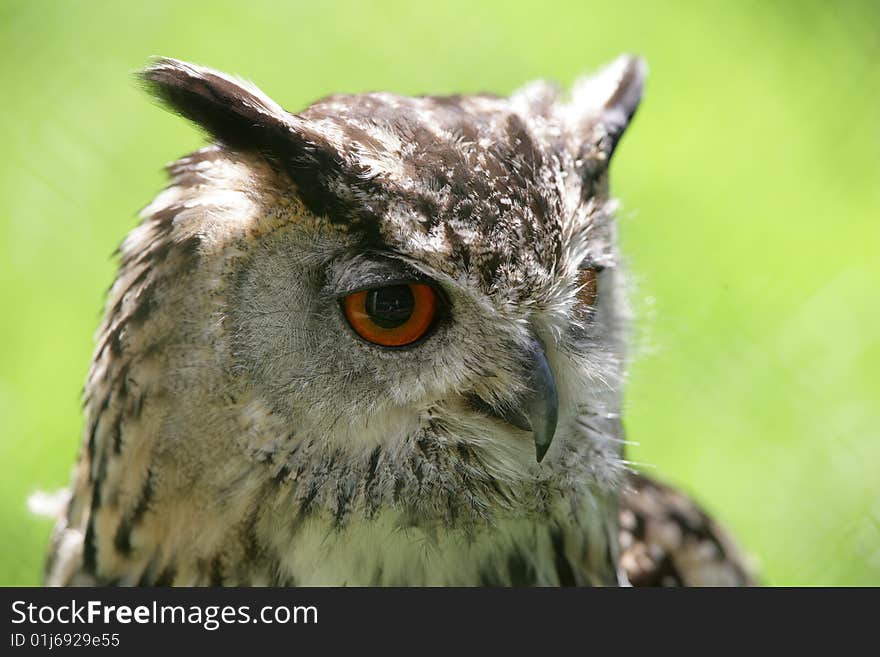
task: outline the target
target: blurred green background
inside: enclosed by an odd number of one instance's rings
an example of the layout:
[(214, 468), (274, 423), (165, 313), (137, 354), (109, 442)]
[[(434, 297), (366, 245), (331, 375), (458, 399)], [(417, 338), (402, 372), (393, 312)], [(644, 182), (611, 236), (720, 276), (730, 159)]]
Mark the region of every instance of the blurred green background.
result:
[(152, 0), (148, 2), (0, 0), (0, 309), (0, 522), (6, 538), (0, 546), (0, 584), (38, 584), (50, 521), (29, 515), (25, 498), (37, 488), (52, 490), (65, 484), (79, 444), (81, 390), (103, 299), (115, 271), (110, 254), (163, 183), (161, 165), (201, 145), (195, 129), (156, 108), (133, 84), (130, 74), (154, 54), (183, 58), (247, 76), (292, 111), (329, 92), (387, 90), (403, 93), (507, 92), (538, 76), (566, 83), (626, 50), (645, 55), (651, 70), (645, 102), (616, 156), (611, 184), (624, 205), (620, 217), (623, 245), (635, 277), (634, 303), (639, 315), (626, 414), (630, 437), (641, 443), (631, 456), (647, 469), (693, 492), (732, 529), (771, 584), (880, 584), (880, 94), (880, 2), (658, 2), (636, 1), (388, 3)]

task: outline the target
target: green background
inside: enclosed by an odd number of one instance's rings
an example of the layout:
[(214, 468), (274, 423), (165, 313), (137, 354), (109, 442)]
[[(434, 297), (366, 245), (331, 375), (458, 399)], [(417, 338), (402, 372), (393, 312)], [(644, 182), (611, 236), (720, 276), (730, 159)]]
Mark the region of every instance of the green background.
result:
[(131, 73), (153, 55), (171, 55), (247, 76), (292, 111), (329, 92), (386, 90), (404, 93), (507, 92), (538, 76), (568, 83), (625, 50), (645, 55), (651, 70), (643, 106), (616, 155), (611, 184), (623, 203), (620, 222), (624, 250), (635, 278), (634, 301), (639, 317), (625, 413), (635, 461), (692, 492), (726, 522), (772, 584), (880, 584), (880, 173), (880, 2), (660, 2), (634, 1), (397, 3), (226, 1), (60, 2), (0, 0), (0, 466), (1, 584), (37, 584), (50, 523), (26, 512), (27, 495), (65, 485), (80, 442), (80, 393), (104, 296), (115, 271), (110, 254), (163, 183), (161, 165), (201, 145), (195, 129), (156, 108), (132, 83)]

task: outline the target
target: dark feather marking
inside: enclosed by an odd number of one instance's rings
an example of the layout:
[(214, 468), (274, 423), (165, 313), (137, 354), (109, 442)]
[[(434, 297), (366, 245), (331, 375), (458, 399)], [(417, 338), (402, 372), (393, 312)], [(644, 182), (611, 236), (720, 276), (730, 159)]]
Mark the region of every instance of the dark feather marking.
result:
[[(86, 573), (96, 574), (97, 556), (97, 548), (94, 524), (96, 514), (102, 503), (102, 487), (106, 479), (106, 474), (108, 454), (106, 447), (97, 455), (97, 471), (93, 478), (91, 468), (89, 468), (89, 478), (92, 485), (92, 496), (89, 515), (84, 542), (84, 569)], [(89, 438), (94, 439), (96, 427), (101, 418), (99, 414)], [(104, 400), (105, 408), (109, 401), (109, 394)]]
[(380, 561), (376, 567), (371, 580), (371, 586), (376, 587), (381, 586), (382, 582), (382, 576), (384, 572), (384, 569)]
[(300, 503), (296, 518), (296, 523), (299, 524), (311, 514), (312, 510), (312, 506), (319, 492), (319, 479), (313, 479), (305, 495), (300, 501)]
[(97, 557), (96, 553), (95, 534), (93, 516), (96, 507), (93, 505), (85, 534), (83, 552), (83, 569), (85, 573), (93, 575), (96, 573), (96, 561)]
[(565, 553), (564, 536), (559, 528), (554, 528), (550, 534), (554, 558), (554, 563), (560, 586), (568, 587), (577, 585), (577, 581), (573, 570), (568, 558)]
[[(325, 485), (332, 475), (338, 456), (338, 452), (335, 452), (325, 457), (322, 462), (312, 468), (311, 477), (309, 482), (309, 486), (305, 494), (299, 500), (299, 506), (295, 520), (295, 525), (302, 523), (313, 511), (313, 505), (319, 494), (321, 487)], [(299, 480), (300, 476), (307, 464), (303, 461), (297, 469), (297, 475), (296, 479)]]
[(220, 555), (216, 555), (211, 561), (210, 566), (210, 571), (209, 582), (210, 586), (223, 586), (224, 580), (223, 568)]
[(252, 512), (241, 531), (239, 539), (243, 549), (243, 555), (239, 565), (239, 572), (238, 577), (239, 581), (247, 581), (254, 569), (260, 568), (267, 560), (267, 548), (259, 541), (257, 530), (257, 524), (259, 516), (256, 512)]
[(138, 419), (142, 414), (147, 395), (145, 394), (140, 394), (135, 398), (131, 407), (130, 415), (129, 417), (134, 420)]
[(511, 586), (532, 586), (536, 584), (536, 577), (533, 564), (519, 549), (513, 548), (507, 558), (507, 567)]
[(295, 577), (287, 573), (275, 572), (273, 576), (271, 585), (275, 587), (293, 588), (299, 585)]
[(509, 506), (513, 502), (507, 492), (502, 488), (497, 479), (491, 476), (488, 480), (488, 484), (495, 493), (499, 499)]
[[(95, 460), (97, 447), (97, 432), (100, 420), (109, 406), (112, 393), (108, 393), (104, 397), (98, 410), (93, 419), (89, 432), (87, 443), (87, 451), (89, 455), (89, 461), (94, 464)], [(91, 476), (91, 467), (90, 470), (90, 481), (94, 481)]]
[(122, 413), (119, 413), (114, 421), (113, 436), (113, 450), (116, 455), (120, 454), (122, 447)]
[(377, 473), (380, 458), (382, 451), (381, 446), (377, 446), (371, 453), (369, 461), (368, 469), (364, 484), (365, 490), (369, 490), (372, 485)]
[(447, 490), (448, 491), (444, 491), (448, 522), (450, 527), (455, 527), (457, 523), (459, 515), (459, 507), (460, 501), (457, 495), (452, 492)]
[(156, 579), (153, 585), (157, 587), (168, 587), (172, 586), (176, 575), (176, 570), (174, 565), (169, 565), (164, 569)]
[(114, 545), (117, 551), (123, 555), (129, 555), (132, 549), (131, 542), (131, 533), (141, 520), (146, 513), (152, 500), (154, 493), (154, 489), (152, 472), (148, 470), (145, 482), (141, 490), (138, 501), (130, 515), (124, 515), (117, 528), (114, 538)]
[(425, 472), (426, 464), (434, 460), (435, 456), (430, 452), (430, 443), (426, 437), (423, 435), (416, 440), (415, 444), (416, 450), (411, 459), (410, 466), (420, 491), (425, 477)]
[(366, 500), (366, 511), (368, 519), (374, 517), (379, 505), (380, 499), (380, 495), (376, 489), (376, 478), (378, 471), (380, 459), (382, 452), (381, 447), (377, 446), (373, 451), (370, 456), (368, 468), (364, 483), (364, 488)]
[(337, 485), (336, 508), (334, 515), (334, 525), (337, 529), (343, 526), (344, 522), (351, 510), (351, 501), (355, 489), (353, 484), (344, 478), (340, 478)]
[(399, 504), (401, 501), (401, 495), (405, 487), (406, 483), (405, 479), (402, 474), (403, 473), (398, 473), (395, 477), (393, 493), (393, 500), (395, 504)]
[(280, 485), (286, 481), (290, 473), (291, 469), (290, 463), (288, 462), (283, 464), (279, 469), (274, 478), (275, 483)]
[(183, 265), (176, 273), (178, 276), (185, 275), (193, 269), (197, 262), (202, 239), (198, 235), (188, 237), (175, 243), (176, 252), (180, 259)]

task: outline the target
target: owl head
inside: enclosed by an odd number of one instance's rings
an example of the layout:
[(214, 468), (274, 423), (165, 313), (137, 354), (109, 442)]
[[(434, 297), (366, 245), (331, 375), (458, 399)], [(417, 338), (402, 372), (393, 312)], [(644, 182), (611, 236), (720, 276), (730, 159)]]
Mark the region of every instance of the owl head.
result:
[[(287, 112), (252, 85), (209, 69), (170, 59), (158, 60), (141, 74), (154, 96), (205, 131), (214, 143), (170, 166), (171, 183), (148, 208), (121, 248), (122, 267), (111, 294), (87, 390), (92, 408), (141, 400), (145, 407), (121, 422), (149, 424), (155, 455), (173, 454), (181, 477), (199, 478), (202, 469), (227, 467), (217, 455), (245, 453), (276, 478), (296, 476), (297, 462), (334, 469), (340, 458), (362, 459), (368, 472), (382, 458), (412, 459), (413, 454), (457, 453), (456, 469), (488, 471), (502, 481), (585, 467), (607, 475), (619, 458), (618, 414), (623, 371), (625, 308), (608, 183), (609, 161), (640, 100), (645, 69), (639, 59), (622, 57), (565, 96), (549, 83), (537, 82), (505, 98), (488, 95), (404, 97), (387, 93), (330, 96), (297, 113)], [(101, 382), (117, 381), (104, 399)]]

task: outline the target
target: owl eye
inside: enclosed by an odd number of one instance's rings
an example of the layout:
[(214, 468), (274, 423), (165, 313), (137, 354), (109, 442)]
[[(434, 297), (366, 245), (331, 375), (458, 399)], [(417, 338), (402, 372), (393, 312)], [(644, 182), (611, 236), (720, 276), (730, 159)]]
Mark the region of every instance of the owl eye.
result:
[(579, 302), (585, 307), (592, 308), (596, 303), (598, 291), (598, 270), (595, 268), (582, 268), (578, 274), (578, 290), (577, 294)]
[(437, 295), (430, 285), (411, 283), (360, 291), (347, 295), (342, 304), (346, 318), (354, 331), (365, 340), (385, 347), (400, 347), (412, 344), (425, 335), (434, 323), (437, 307)]

